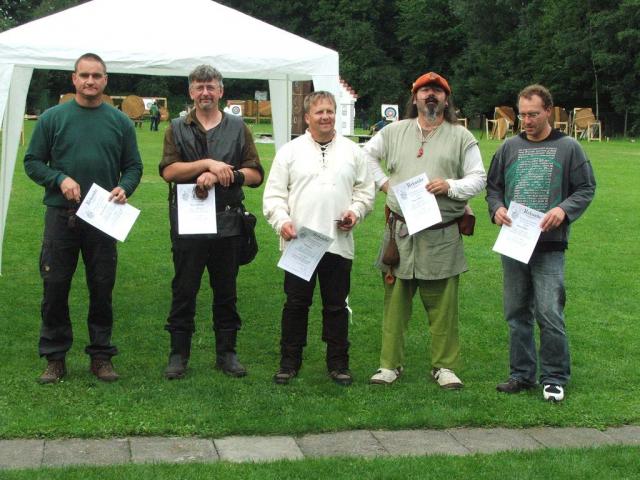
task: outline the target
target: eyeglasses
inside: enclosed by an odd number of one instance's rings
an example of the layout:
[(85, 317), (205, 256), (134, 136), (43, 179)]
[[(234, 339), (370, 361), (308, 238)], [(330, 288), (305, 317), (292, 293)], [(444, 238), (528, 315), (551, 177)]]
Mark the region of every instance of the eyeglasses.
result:
[(521, 120), (525, 120), (526, 118), (535, 119), (540, 115), (540, 112), (525, 112), (517, 115), (518, 119)]

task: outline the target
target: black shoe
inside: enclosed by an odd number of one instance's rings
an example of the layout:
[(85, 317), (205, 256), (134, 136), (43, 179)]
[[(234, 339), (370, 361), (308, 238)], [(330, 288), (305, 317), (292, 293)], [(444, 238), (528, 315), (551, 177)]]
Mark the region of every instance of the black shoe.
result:
[(348, 369), (337, 369), (329, 372), (329, 376), (333, 381), (335, 383), (342, 386), (350, 386), (353, 382), (353, 377), (351, 373)]
[(47, 366), (45, 370), (39, 378), (38, 382), (42, 384), (46, 384), (59, 382), (66, 374), (66, 366), (64, 358), (59, 360), (48, 360)]
[(535, 385), (530, 383), (524, 382), (516, 378), (509, 378), (507, 382), (496, 385), (496, 391), (504, 393), (513, 394), (518, 393), (522, 391), (531, 389), (535, 387)]
[(242, 377), (247, 375), (247, 371), (245, 367), (238, 361), (236, 353), (232, 352), (226, 352), (226, 353), (217, 355), (216, 365), (216, 369), (222, 370), (222, 372), (229, 376), (236, 377)]
[(169, 358), (169, 362), (164, 372), (164, 377), (170, 380), (177, 379), (181, 379), (185, 376), (188, 363), (188, 358), (187, 358), (180, 354), (171, 354)]
[(297, 371), (293, 369), (280, 368), (276, 374), (274, 374), (273, 379), (276, 384), (285, 385), (289, 383), (293, 378), (297, 376)]

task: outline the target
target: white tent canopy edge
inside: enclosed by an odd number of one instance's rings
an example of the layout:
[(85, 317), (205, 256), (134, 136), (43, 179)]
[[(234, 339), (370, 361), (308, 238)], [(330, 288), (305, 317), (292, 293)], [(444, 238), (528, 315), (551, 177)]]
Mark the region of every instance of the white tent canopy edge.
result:
[[(2, 128), (2, 149), (0, 161), (0, 274), (2, 265), (2, 251), (9, 201), (28, 89), (33, 69), (56, 69), (72, 71), (75, 59), (88, 51), (99, 54), (105, 61), (109, 73), (124, 73), (169, 76), (186, 76), (195, 66), (205, 63), (213, 65), (227, 78), (268, 80), (272, 105), (272, 117), (276, 149), (290, 138), (291, 127), (292, 81), (313, 80), (315, 89), (338, 93), (338, 56), (336, 52), (209, 0), (94, 0), (81, 5), (0, 33), (0, 124)], [(185, 26), (173, 33), (154, 35), (144, 35), (145, 31), (153, 33), (157, 26)], [(216, 27), (206, 28), (209, 23)]]

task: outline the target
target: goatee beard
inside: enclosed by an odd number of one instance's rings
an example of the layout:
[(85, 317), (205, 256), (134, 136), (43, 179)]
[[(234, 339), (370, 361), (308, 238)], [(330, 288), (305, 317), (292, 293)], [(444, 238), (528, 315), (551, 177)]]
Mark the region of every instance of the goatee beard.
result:
[(426, 116), (427, 121), (431, 123), (435, 122), (437, 118), (438, 113), (437, 110), (437, 105), (432, 104), (434, 103), (430, 103), (426, 105), (427, 109)]

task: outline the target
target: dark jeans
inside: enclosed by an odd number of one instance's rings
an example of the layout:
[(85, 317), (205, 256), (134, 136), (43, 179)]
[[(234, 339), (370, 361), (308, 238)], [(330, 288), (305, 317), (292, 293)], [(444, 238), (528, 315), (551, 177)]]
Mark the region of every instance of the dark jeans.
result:
[(285, 271), (284, 288), (287, 297), (283, 308), (281, 326), (281, 368), (298, 370), (302, 363), (302, 352), (307, 340), (308, 316), (312, 302), (317, 277), (320, 285), (323, 306), (322, 315), (323, 319), (322, 340), (327, 344), (326, 363), (329, 370), (348, 368), (349, 362), (348, 320), (347, 299), (350, 289), (350, 274), (352, 261), (331, 253), (325, 253), (309, 282)]
[[(564, 252), (559, 251), (551, 252), (535, 252), (527, 265), (504, 256), (502, 258), (504, 277), (504, 310), (510, 333), (510, 372), (511, 377), (530, 384), (535, 383), (536, 369), (539, 357), (540, 367), (540, 383), (566, 385), (570, 378), (570, 355), (564, 320), (565, 293), (564, 282)], [(537, 355), (534, 333), (534, 326), (537, 321), (540, 332), (540, 347)]]
[(39, 345), (39, 354), (50, 359), (63, 359), (73, 343), (72, 327), (69, 314), (68, 299), (71, 283), (77, 264), (80, 251), (85, 265), (86, 280), (89, 291), (89, 309), (87, 319), (90, 343), (85, 349), (86, 354), (102, 358), (109, 358), (117, 353), (117, 348), (111, 344), (113, 319), (112, 308), (112, 291), (115, 283), (117, 259), (116, 240), (89, 225), (65, 209), (61, 208), (48, 207), (45, 216), (44, 238), (40, 258), (40, 271), (44, 286), (44, 292), (41, 307), (42, 322)]
[(153, 131), (158, 131), (158, 126), (160, 118), (161, 117), (151, 117), (150, 120), (150, 130)]
[(237, 252), (240, 237), (230, 237), (218, 239), (205, 239), (183, 238), (174, 236), (172, 240), (172, 248), (175, 273), (172, 283), (172, 302), (170, 312), (165, 329), (171, 333), (172, 353), (188, 354), (190, 348), (191, 336), (195, 330), (195, 320), (196, 300), (205, 266), (209, 273), (209, 280), (213, 293), (213, 328), (216, 334), (216, 343), (218, 354), (222, 351), (234, 351), (236, 334), (242, 324), (236, 308), (236, 279), (238, 272)]

